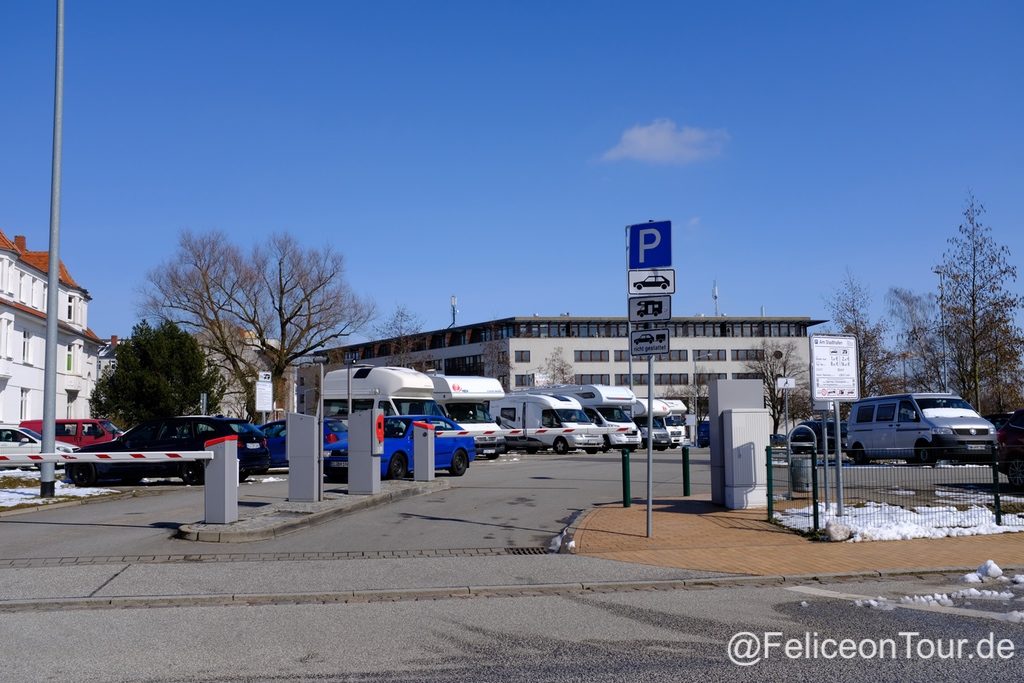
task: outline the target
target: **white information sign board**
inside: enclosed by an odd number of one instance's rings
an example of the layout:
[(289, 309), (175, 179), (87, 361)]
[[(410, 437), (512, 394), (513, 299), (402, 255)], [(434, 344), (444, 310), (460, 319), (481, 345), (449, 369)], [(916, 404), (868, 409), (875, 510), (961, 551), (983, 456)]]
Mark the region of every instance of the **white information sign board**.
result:
[(255, 387), (255, 407), (257, 412), (269, 412), (273, 411), (273, 386), (270, 372), (260, 372), (259, 377)]
[(856, 401), (860, 399), (858, 367), (857, 340), (853, 335), (838, 335), (816, 334), (809, 338), (810, 350), (812, 400), (831, 401)]

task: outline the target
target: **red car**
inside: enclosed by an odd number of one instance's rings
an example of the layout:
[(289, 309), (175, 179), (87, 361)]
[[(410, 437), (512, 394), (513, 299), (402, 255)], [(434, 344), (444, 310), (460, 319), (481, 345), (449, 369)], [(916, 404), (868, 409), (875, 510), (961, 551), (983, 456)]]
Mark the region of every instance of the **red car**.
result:
[(999, 470), (1006, 475), (1011, 485), (1017, 488), (1024, 488), (1024, 409), (1019, 409), (1013, 413), (1003, 426), (997, 432)]

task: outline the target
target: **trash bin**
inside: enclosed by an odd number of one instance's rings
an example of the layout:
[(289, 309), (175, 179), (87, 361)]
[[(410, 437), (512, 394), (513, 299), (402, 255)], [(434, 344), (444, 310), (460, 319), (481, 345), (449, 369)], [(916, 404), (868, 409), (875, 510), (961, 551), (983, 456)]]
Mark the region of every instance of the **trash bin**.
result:
[(794, 492), (807, 493), (811, 492), (811, 477), (812, 457), (809, 455), (792, 455), (790, 463), (791, 490)]

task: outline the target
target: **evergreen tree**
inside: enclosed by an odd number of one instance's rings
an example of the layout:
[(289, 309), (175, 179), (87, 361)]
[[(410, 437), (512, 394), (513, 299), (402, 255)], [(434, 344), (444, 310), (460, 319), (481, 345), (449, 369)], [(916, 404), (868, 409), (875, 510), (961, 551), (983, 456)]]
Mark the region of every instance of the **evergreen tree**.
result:
[(106, 416), (121, 424), (132, 425), (150, 418), (199, 413), (202, 393), (207, 393), (207, 412), (216, 413), (224, 393), (224, 383), (219, 371), (208, 362), (197, 341), (172, 322), (164, 322), (154, 329), (144, 320), (133, 327), (131, 338), (116, 346), (114, 367), (99, 378), (91, 398), (92, 414)]

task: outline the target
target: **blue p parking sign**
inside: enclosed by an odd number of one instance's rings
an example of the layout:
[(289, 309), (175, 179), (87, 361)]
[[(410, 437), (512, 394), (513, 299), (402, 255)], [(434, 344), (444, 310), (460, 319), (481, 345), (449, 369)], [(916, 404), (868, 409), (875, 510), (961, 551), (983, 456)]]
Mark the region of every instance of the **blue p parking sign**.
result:
[(629, 225), (629, 270), (646, 269), (670, 267), (672, 258), (671, 249), (671, 221), (666, 221)]

